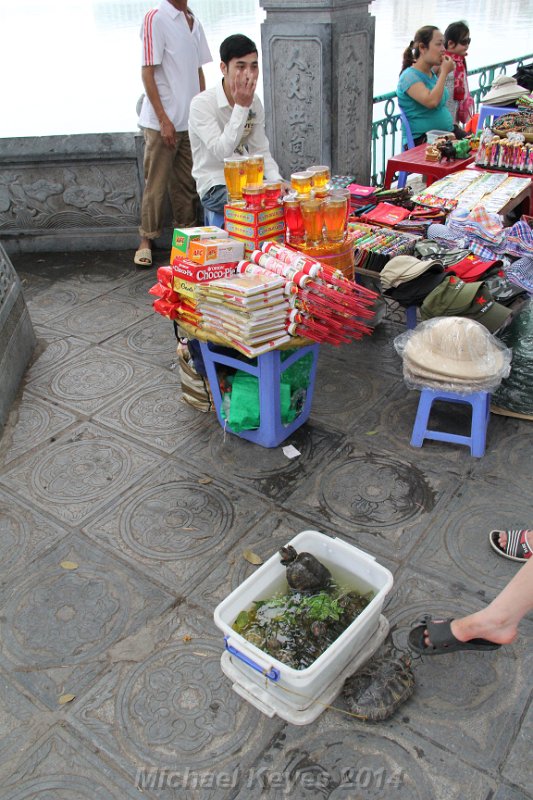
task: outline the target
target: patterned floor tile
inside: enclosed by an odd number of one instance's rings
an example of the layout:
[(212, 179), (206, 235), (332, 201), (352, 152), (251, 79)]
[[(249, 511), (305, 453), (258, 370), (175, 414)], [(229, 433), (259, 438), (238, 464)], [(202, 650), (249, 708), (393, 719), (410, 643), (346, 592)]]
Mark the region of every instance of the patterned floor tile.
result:
[[(506, 758), (507, 751), (516, 734), (531, 691), (529, 678), (533, 667), (533, 655), (527, 641), (533, 632), (533, 621), (522, 621), (520, 637), (514, 643), (494, 652), (460, 652), (447, 655), (417, 658), (413, 662), (417, 689), (403, 712), (409, 728), (479, 768), (496, 774)], [(405, 648), (409, 631), (427, 612), (438, 618), (460, 616), (479, 610), (483, 604), (462, 591), (456, 583), (432, 580), (414, 571), (405, 573), (392, 595), (385, 613), (390, 622), (394, 641), (399, 648)]]
[(13, 572), (24, 566), (28, 566), (42, 551), (52, 547), (62, 538), (67, 535), (68, 531), (57, 526), (44, 516), (29, 508), (26, 504), (10, 495), (0, 489), (0, 586), (10, 580)]
[(40, 292), (32, 298), (28, 299), (27, 306), (33, 323), (46, 323), (63, 314), (92, 300), (100, 293), (96, 290), (85, 289), (73, 283), (69, 286), (60, 286), (55, 282), (50, 288)]
[(446, 769), (446, 756), (440, 748), (417, 736), (405, 736), (401, 725), (382, 724), (373, 726), (343, 718), (338, 712), (325, 711), (312, 726), (289, 726), (272, 742), (252, 771), (244, 774), (235, 800), (282, 800), (287, 797), (296, 800), (399, 800), (461, 800), (467, 797), (483, 800), (489, 796), (496, 782), (456, 758), (451, 770)]
[(382, 553), (396, 559), (401, 559), (426, 530), (434, 515), (450, 495), (451, 475), (442, 475), (441, 464), (434, 459), (420, 466), (416, 457), (379, 450), (372, 450), (373, 438), (369, 438), (366, 452), (358, 442), (350, 441), (325, 464), (305, 479), (300, 479), (297, 487), (285, 501), (285, 505), (316, 521), (316, 528), (327, 527), (337, 530), (342, 536), (355, 537), (355, 543), (367, 551)]
[(54, 437), (77, 421), (77, 417), (68, 411), (60, 408), (55, 404), (33, 396), (30, 392), (24, 392), (17, 405), (16, 416), (12, 416), (0, 443), (0, 463), (5, 465), (27, 452), (42, 445), (48, 441), (54, 441)]
[[(186, 448), (185, 441), (201, 432), (205, 424), (205, 415), (183, 402), (178, 375), (162, 371), (156, 372), (152, 369), (152, 379), (143, 386), (132, 385), (127, 397), (121, 399), (95, 415), (95, 420), (120, 433), (128, 435), (165, 453), (172, 453), (179, 448), (181, 452)], [(109, 358), (112, 364), (118, 361), (124, 364), (124, 358), (117, 356)]]
[[(161, 614), (172, 602), (172, 595), (157, 587), (146, 578), (82, 536), (72, 535), (60, 541), (55, 548), (12, 575), (11, 582), (0, 594), (2, 607), (0, 663), (30, 692), (52, 709), (59, 709), (58, 699), (62, 694), (72, 693), (78, 697), (93, 683), (97, 675), (109, 667), (107, 652), (112, 645), (136, 631), (149, 620)], [(61, 566), (69, 562), (77, 567)]]
[(38, 734), (48, 729), (44, 726), (49, 724), (49, 712), (43, 711), (26, 697), (19, 688), (14, 685), (4, 671), (0, 670), (0, 702), (1, 706), (0, 729), (0, 775), (12, 769), (12, 759), (18, 759), (21, 753)]
[[(479, 596), (491, 599), (516, 572), (516, 564), (499, 556), (490, 549), (488, 534), (494, 529), (522, 528), (531, 523), (531, 498), (524, 497), (523, 493), (514, 492), (508, 485), (500, 480), (484, 480), (472, 478), (463, 482), (456, 494), (436, 518), (423, 542), (412, 555), (412, 565), (425, 573), (430, 573), (438, 577), (445, 575), (463, 590), (472, 592)], [(487, 503), (487, 497), (491, 497), (491, 502)]]
[[(125, 283), (113, 290), (110, 297), (122, 296), (137, 303), (142, 307), (154, 313), (152, 305), (156, 297), (149, 293), (149, 289), (157, 283), (157, 271), (151, 270), (146, 270), (139, 275), (131, 278)], [(172, 331), (172, 323), (165, 319), (169, 330)]]
[(364, 369), (348, 369), (345, 360), (330, 358), (321, 352), (319, 359), (312, 407), (311, 418), (314, 422), (343, 432), (351, 428), (361, 420), (366, 418), (370, 410), (383, 404), (383, 397), (396, 385), (396, 378)]
[(533, 786), (531, 776), (531, 745), (533, 734), (533, 704), (530, 704), (529, 708), (520, 725), (520, 729), (510, 749), (501, 772), (508, 781), (518, 786), (525, 792), (529, 792), (528, 798), (533, 795)]
[[(214, 415), (205, 414), (206, 422), (202, 429), (195, 437), (194, 445), (187, 454), (191, 462), (203, 469), (208, 463), (212, 476), (216, 475), (258, 492), (281, 503), (304, 478), (315, 473), (329, 453), (338, 446), (343, 439), (339, 433), (326, 430), (308, 422), (297, 430), (277, 448), (263, 448), (232, 434), (225, 434)], [(290, 460), (281, 449), (290, 443), (301, 453), (299, 457)]]
[(172, 324), (166, 319), (155, 313), (125, 330), (119, 332), (106, 341), (106, 346), (119, 352), (167, 369), (177, 369), (177, 358), (176, 349), (177, 343)]
[[(65, 800), (132, 800), (139, 797), (139, 790), (94, 753), (94, 749), (83, 745), (67, 731), (56, 725), (46, 737), (42, 738), (26, 755), (14, 772), (3, 782), (2, 791), (3, 800)], [(151, 798), (158, 797), (152, 793), (143, 797)]]
[(31, 386), (32, 381), (39, 377), (44, 373), (57, 367), (65, 365), (68, 361), (77, 357), (89, 347), (88, 343), (74, 337), (66, 336), (44, 329), (40, 326), (36, 326), (36, 334), (38, 338), (38, 351), (35, 359), (28, 369), (25, 375), (26, 385)]
[(9, 469), (0, 476), (0, 482), (22, 497), (30, 496), (33, 504), (51, 514), (61, 522), (68, 525), (80, 525), (129, 486), (145, 472), (157, 464), (157, 457), (148, 451), (123, 440), (115, 434), (89, 423), (84, 423), (49, 445), (41, 452), (24, 457), (15, 467)]
[(126, 300), (122, 297), (113, 299), (109, 294), (100, 296), (80, 307), (65, 314), (60, 318), (53, 321), (53, 331), (61, 332), (97, 343), (101, 343), (111, 336), (123, 330), (143, 318), (150, 315), (153, 311), (142, 309), (136, 304)]
[[(176, 609), (174, 620), (156, 627), (151, 649), (136, 660), (130, 650), (69, 714), (69, 720), (82, 737), (90, 736), (93, 744), (134, 779), (139, 768), (159, 770), (183, 775), (187, 771), (192, 782), (195, 776), (216, 772), (231, 774), (236, 770), (247, 770), (280, 727), (281, 723), (264, 716), (238, 696), (220, 670), (221, 642), (211, 636), (212, 622), (187, 605)], [(223, 790), (200, 790), (166, 789), (163, 785), (157, 796), (165, 800), (169, 798), (218, 798), (232, 796)]]
[(31, 391), (86, 415), (91, 415), (104, 406), (127, 392), (131, 392), (154, 378), (154, 371), (146, 365), (100, 347), (93, 347), (80, 354), (75, 361), (71, 360), (66, 364), (35, 379), (31, 384)]
[(83, 529), (87, 535), (125, 558), (132, 564), (141, 567), (143, 574), (162, 583), (180, 595), (192, 591), (207, 573), (212, 575), (217, 564), (225, 561), (225, 555), (268, 510), (268, 505), (256, 497), (249, 497), (243, 491), (215, 479), (211, 480), (199, 471), (172, 462), (168, 462), (144, 484), (137, 483), (134, 490)]

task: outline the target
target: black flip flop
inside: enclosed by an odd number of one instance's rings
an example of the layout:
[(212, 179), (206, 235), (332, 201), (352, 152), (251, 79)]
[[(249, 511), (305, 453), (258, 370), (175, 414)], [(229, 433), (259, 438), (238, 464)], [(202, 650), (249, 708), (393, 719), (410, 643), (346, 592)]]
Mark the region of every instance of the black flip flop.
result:
[[(458, 640), (451, 631), (452, 618), (445, 620), (434, 620), (428, 616), (423, 623), (412, 629), (408, 638), (408, 642), (411, 649), (418, 653), (428, 655), (436, 655), (468, 650), (489, 651), (498, 649), (502, 646), (482, 638), (478, 638), (463, 642)], [(427, 629), (431, 644), (426, 646), (424, 638)]]

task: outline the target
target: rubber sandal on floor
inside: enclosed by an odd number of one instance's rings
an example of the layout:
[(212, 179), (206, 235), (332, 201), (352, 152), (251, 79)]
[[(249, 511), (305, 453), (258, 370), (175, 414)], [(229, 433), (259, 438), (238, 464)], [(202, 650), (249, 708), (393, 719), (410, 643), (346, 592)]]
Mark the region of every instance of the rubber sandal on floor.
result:
[(148, 248), (142, 248), (137, 250), (134, 257), (134, 263), (139, 266), (148, 267), (152, 265), (152, 251)]
[[(533, 539), (533, 531), (525, 529), (521, 530), (492, 530), (489, 534), (489, 542), (493, 550), (503, 557), (516, 562), (524, 563), (533, 555), (533, 551), (528, 544), (527, 537), (528, 532)], [(507, 541), (505, 547), (501, 546), (498, 541), (499, 534), (507, 534)]]
[[(466, 642), (459, 641), (451, 631), (452, 618), (445, 620), (434, 620), (428, 616), (422, 623), (411, 630), (408, 639), (410, 648), (416, 652), (425, 655), (434, 655), (445, 654), (460, 651), (490, 651), (498, 649), (502, 646), (481, 638), (473, 639)], [(424, 639), (426, 629), (431, 643), (426, 646)]]

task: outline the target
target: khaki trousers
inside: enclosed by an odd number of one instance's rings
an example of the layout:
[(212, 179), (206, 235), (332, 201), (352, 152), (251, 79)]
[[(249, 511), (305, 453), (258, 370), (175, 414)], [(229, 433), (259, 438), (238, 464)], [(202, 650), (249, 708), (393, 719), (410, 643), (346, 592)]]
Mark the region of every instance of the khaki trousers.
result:
[(159, 131), (145, 128), (143, 132), (145, 144), (144, 159), (144, 176), (145, 182), (141, 210), (141, 224), (139, 228), (140, 236), (149, 239), (157, 239), (162, 233), (164, 205), (167, 192), (171, 203), (174, 227), (190, 227), (195, 225), (198, 200), (195, 182), (192, 176), (192, 157), (188, 132), (176, 132), (177, 142), (173, 149), (165, 145)]

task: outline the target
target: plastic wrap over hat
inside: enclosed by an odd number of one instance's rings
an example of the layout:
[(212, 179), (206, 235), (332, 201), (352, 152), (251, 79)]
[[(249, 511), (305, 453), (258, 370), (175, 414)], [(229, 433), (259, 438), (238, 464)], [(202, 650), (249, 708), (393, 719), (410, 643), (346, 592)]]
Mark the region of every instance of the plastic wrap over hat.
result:
[(443, 280), (425, 299), (421, 307), (421, 317), (426, 320), (433, 317), (448, 316), (456, 316), (462, 314), (472, 303), (476, 294), (481, 286), (481, 282), (474, 282), (466, 283), (456, 276), (452, 275)]
[(411, 371), (416, 373), (418, 366), (426, 374), (451, 378), (480, 380), (498, 375), (503, 376), (508, 370), (510, 358), (506, 359), (501, 343), (495, 341), (484, 326), (473, 320), (462, 317), (442, 317), (422, 324), (415, 329), (405, 345), (403, 356)]
[(390, 259), (380, 273), (380, 279), (383, 289), (387, 289), (398, 286), (419, 276), (436, 264), (442, 267), (442, 263), (439, 259), (421, 260), (409, 255), (400, 255)]
[(518, 85), (516, 78), (505, 75), (500, 75), (494, 80), (488, 93), (482, 98), (481, 103), (497, 104), (497, 102), (509, 102), (529, 93), (527, 89)]

